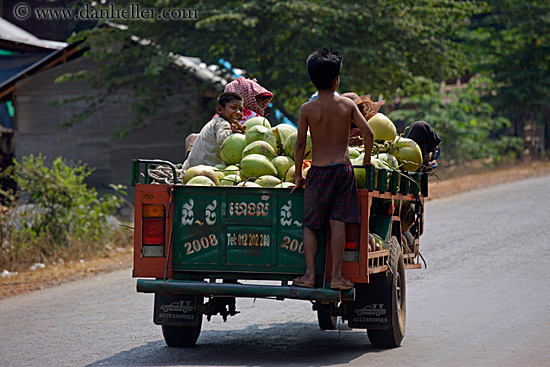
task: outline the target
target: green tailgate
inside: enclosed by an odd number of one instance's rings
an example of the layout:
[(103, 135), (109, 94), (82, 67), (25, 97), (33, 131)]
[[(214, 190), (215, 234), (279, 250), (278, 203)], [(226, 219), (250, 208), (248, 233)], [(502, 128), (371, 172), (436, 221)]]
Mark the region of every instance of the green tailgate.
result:
[[(244, 272), (262, 274), (299, 274), (305, 272), (305, 264), (303, 252), (303, 189), (290, 195), (290, 189), (183, 186), (175, 186), (173, 196), (174, 211), (172, 240), (173, 256), (172, 263), (174, 271), (229, 272)], [(324, 235), (320, 233), (317, 266), (317, 271), (323, 273), (324, 253)]]

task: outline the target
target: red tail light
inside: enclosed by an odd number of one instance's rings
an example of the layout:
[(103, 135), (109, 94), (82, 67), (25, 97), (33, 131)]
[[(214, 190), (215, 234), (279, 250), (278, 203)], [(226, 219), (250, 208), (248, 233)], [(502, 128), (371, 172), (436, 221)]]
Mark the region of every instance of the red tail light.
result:
[(143, 221), (142, 243), (152, 245), (162, 245), (164, 242), (164, 219), (152, 219), (144, 218)]
[(358, 250), (359, 248), (359, 244), (356, 242), (345, 242), (345, 249), (350, 250)]

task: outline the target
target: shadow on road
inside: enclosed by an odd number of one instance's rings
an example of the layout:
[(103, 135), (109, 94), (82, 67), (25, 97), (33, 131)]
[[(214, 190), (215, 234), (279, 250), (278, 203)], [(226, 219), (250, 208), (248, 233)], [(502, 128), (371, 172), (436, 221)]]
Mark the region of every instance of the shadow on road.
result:
[(346, 364), (364, 354), (382, 351), (371, 347), (365, 330), (353, 330), (345, 325), (340, 325), (339, 330), (325, 331), (319, 329), (317, 323), (297, 323), (274, 324), (266, 328), (252, 326), (239, 330), (208, 330), (201, 333), (196, 346), (187, 348), (169, 348), (162, 339), (122, 352), (110, 357), (90, 364), (86, 367), (99, 366), (167, 366), (186, 365), (209, 366), (269, 366), (292, 365), (323, 366)]

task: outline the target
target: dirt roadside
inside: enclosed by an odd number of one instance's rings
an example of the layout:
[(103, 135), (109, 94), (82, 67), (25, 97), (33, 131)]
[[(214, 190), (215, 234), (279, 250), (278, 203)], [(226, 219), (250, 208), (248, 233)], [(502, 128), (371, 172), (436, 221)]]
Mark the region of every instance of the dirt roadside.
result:
[[(0, 299), (57, 285), (67, 282), (117, 270), (128, 269), (132, 267), (132, 247), (118, 248), (103, 258), (84, 259), (80, 262), (51, 266), (38, 270), (21, 272), (13, 276), (0, 279)], [(497, 169), (481, 173), (463, 176), (455, 178), (438, 180), (432, 176), (430, 181), (428, 201), (493, 185), (535, 177), (545, 175), (550, 175), (550, 162), (534, 162), (518, 166)]]

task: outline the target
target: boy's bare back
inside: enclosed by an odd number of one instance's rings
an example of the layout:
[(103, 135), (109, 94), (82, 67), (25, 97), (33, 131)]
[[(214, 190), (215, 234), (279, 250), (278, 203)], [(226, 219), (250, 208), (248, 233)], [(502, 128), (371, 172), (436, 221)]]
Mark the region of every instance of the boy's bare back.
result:
[[(318, 166), (324, 166), (337, 163), (345, 163), (350, 161), (348, 150), (350, 128), (352, 120), (360, 127), (368, 126), (364, 117), (359, 111), (355, 103), (351, 99), (334, 95), (332, 91), (319, 91), (319, 96), (314, 100), (306, 103), (300, 108), (299, 125), (299, 134), (304, 135), (309, 127), (312, 143), (312, 164)], [(298, 140), (301, 140), (299, 135)]]

